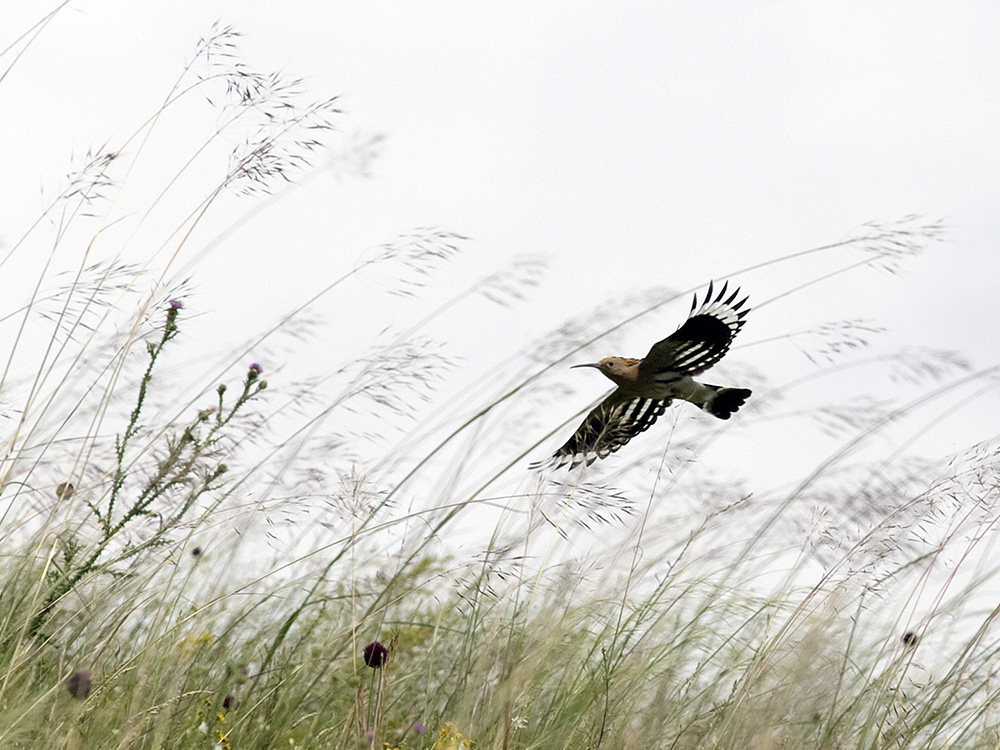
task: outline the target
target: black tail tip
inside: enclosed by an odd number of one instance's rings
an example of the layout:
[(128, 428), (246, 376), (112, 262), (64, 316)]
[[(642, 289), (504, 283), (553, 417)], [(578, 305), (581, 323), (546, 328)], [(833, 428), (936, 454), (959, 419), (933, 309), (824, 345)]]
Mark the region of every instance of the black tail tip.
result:
[(727, 419), (741, 407), (751, 395), (751, 390), (740, 388), (723, 388), (718, 391), (711, 403), (709, 411), (714, 416), (721, 419)]

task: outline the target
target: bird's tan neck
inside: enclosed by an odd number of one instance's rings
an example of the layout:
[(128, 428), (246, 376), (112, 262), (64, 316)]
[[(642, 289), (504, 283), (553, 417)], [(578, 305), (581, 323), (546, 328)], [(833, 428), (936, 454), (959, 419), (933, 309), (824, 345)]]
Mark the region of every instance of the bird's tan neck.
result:
[(604, 374), (622, 388), (629, 388), (638, 384), (639, 380), (639, 369), (640, 359), (617, 357), (612, 357), (604, 360), (609, 364), (601, 368)]

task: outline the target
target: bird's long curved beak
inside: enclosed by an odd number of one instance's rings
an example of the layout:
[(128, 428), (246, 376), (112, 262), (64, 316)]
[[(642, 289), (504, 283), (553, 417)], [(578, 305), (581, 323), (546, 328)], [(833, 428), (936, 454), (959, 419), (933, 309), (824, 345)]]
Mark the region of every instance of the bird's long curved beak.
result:
[(599, 363), (586, 363), (582, 364), (572, 365), (570, 369), (577, 368), (581, 368), (590, 367), (600, 369)]

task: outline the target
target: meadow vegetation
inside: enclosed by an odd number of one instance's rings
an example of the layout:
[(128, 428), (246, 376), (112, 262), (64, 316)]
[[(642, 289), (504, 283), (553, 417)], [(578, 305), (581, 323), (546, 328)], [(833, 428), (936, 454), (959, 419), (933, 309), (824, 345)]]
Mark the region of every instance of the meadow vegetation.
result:
[[(38, 220), (3, 248), (0, 269), (46, 242), (64, 267), (43, 266), (0, 311), (0, 748), (435, 748), (997, 748), (1000, 744), (995, 532), (999, 496), (996, 441), (979, 442), (944, 458), (921, 458), (906, 450), (909, 439), (935, 426), (923, 410), (995, 394), (997, 368), (975, 371), (955, 352), (872, 349), (878, 331), (854, 319), (795, 332), (795, 345), (816, 364), (807, 376), (769, 384), (748, 366), (765, 344), (746, 336), (727, 363), (727, 379), (754, 387), (755, 397), (726, 428), (691, 412), (656, 427), (612, 459), (577, 472), (533, 473), (526, 468), (575, 426), (586, 398), (565, 392), (565, 366), (669, 305), (682, 316), (690, 293), (656, 290), (574, 320), (502, 357), (492, 376), (455, 395), (447, 389), (456, 369), (435, 344), (432, 327), (470, 296), (515, 307), (539, 281), (542, 263), (527, 259), (478, 281), (411, 327), (377, 338), (365, 355), (336, 362), (323, 376), (296, 378), (293, 364), (272, 373), (261, 351), (281, 336), (314, 340), (309, 307), (370, 270), (394, 279), (391, 292), (414, 294), (469, 243), (455, 232), (425, 227), (386, 242), (266, 332), (245, 331), (214, 370), (185, 361), (185, 331), (198, 326), (198, 296), (173, 272), (206, 216), (255, 210), (229, 198), (271, 200), (327, 162), (339, 104), (335, 97), (305, 102), (302, 82), (255, 72), (237, 56), (235, 30), (219, 25), (206, 36), (161, 108), (123, 144), (92, 150)], [(178, 178), (227, 147), (225, 177), (190, 203), (144, 263), (127, 262), (103, 237), (116, 222), (156, 223), (146, 213), (116, 214), (133, 162), (173, 107), (198, 96), (217, 111), (217, 126), (149, 204), (150, 214), (189, 186)], [(727, 458), (787, 424), (783, 398), (858, 366), (903, 383), (898, 401), (829, 397), (801, 418), (831, 442), (792, 482), (773, 486), (719, 469)], [(834, 273), (894, 270), (941, 236), (939, 224), (908, 218), (866, 225), (842, 241), (771, 261), (775, 265), (835, 254)], [(362, 173), (376, 137), (336, 154), (340, 167)], [(896, 449), (868, 450), (892, 432)]]

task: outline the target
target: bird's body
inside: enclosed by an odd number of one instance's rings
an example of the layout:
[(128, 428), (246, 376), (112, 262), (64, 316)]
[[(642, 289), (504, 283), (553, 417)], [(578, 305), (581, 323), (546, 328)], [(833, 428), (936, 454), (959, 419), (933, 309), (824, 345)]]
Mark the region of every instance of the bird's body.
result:
[(653, 346), (645, 358), (607, 357), (596, 363), (576, 366), (596, 368), (619, 386), (591, 411), (572, 437), (546, 462), (535, 464), (536, 468), (545, 464), (557, 467), (569, 462), (574, 466), (582, 462), (589, 464), (614, 452), (653, 423), (675, 399), (687, 400), (720, 419), (727, 419), (744, 404), (751, 393), (749, 389), (720, 387), (699, 382), (692, 377), (710, 368), (724, 356), (743, 324), (748, 310), (741, 310), (747, 301), (746, 297), (736, 303), (738, 289), (726, 298), (726, 285), (713, 300), (711, 283), (703, 304), (699, 309), (696, 295), (690, 316), (677, 331)]

